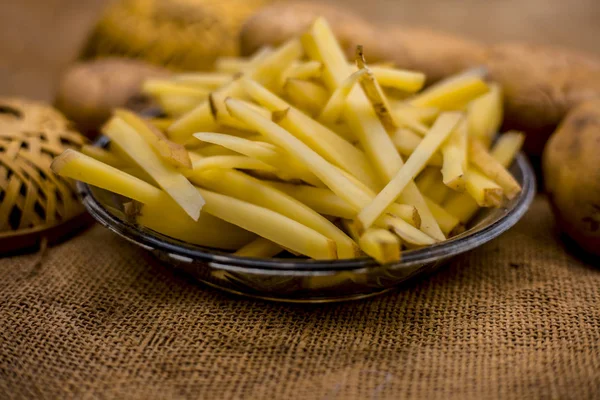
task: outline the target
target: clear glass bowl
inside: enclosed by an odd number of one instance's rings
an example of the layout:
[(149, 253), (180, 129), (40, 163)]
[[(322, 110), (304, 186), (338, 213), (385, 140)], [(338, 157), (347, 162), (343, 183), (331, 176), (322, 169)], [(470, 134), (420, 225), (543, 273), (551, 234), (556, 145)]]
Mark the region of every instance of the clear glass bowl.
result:
[[(519, 196), (511, 200), (503, 208), (482, 209), (469, 225), (466, 231), (448, 240), (426, 248), (404, 251), (400, 262), (380, 266), (368, 257), (349, 260), (319, 261), (291, 257), (264, 259), (237, 257), (222, 251), (190, 244), (171, 238), (141, 226), (128, 222), (123, 213), (123, 203), (126, 199), (107, 191), (78, 182), (77, 186), (85, 206), (94, 219), (118, 235), (147, 250), (164, 263), (187, 272), (200, 281), (213, 287), (237, 294), (270, 300), (293, 302), (326, 302), (359, 299), (383, 293), (412, 278), (432, 272), (455, 256), (473, 249), (495, 238), (516, 224), (528, 209), (536, 192), (534, 172), (526, 158), (520, 153), (510, 170), (523, 189)], [(96, 145), (104, 146), (108, 142), (102, 137)]]

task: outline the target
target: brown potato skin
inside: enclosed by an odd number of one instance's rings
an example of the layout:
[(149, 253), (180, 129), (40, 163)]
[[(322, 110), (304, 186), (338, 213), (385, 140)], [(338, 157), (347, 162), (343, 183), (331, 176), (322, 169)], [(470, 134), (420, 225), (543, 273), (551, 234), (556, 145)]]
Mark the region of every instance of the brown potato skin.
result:
[(593, 100), (579, 105), (569, 112), (556, 131), (549, 140), (543, 155), (543, 169), (547, 193), (561, 229), (573, 239), (585, 250), (600, 257), (600, 100)]
[(497, 81), (504, 87), (506, 116), (505, 128), (523, 130), (527, 135), (525, 146), (526, 152), (533, 156), (541, 156), (545, 143), (560, 121), (572, 107), (588, 99), (600, 97), (600, 58), (564, 49), (515, 43), (500, 44), (488, 47), (459, 37), (424, 29), (405, 27), (388, 27), (371, 24), (352, 13), (335, 7), (314, 3), (286, 2), (267, 6), (248, 20), (241, 31), (241, 46), (243, 54), (250, 54), (263, 45), (276, 45), (302, 32), (319, 14), (327, 18), (348, 56), (353, 56), (356, 44), (362, 44), (368, 61), (392, 61), (399, 67), (424, 71), (430, 83), (471, 67), (484, 65), (488, 67), (492, 79)]
[(77, 128), (92, 138), (99, 128), (109, 117), (114, 108), (130, 106), (133, 101), (145, 101), (137, 97), (142, 83), (146, 78), (168, 76), (169, 72), (163, 68), (151, 65), (141, 61), (121, 58), (108, 58), (79, 63), (73, 65), (65, 72), (60, 80), (54, 105), (76, 124)]

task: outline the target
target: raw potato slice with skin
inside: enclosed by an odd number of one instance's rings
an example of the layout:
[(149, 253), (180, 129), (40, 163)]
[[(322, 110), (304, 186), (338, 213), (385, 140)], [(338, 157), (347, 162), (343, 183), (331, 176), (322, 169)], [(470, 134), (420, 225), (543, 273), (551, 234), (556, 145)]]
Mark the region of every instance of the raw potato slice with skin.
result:
[[(365, 95), (359, 87), (354, 87), (348, 97), (346, 106), (344, 110), (344, 117), (358, 139), (368, 158), (375, 167), (380, 176), (381, 182), (389, 182), (403, 165), (403, 161), (395, 148), (391, 139), (381, 124)], [(311, 58), (322, 62), (325, 68), (323, 72), (323, 79), (331, 90), (335, 90), (348, 75), (349, 69), (346, 59), (325, 19), (319, 18), (313, 24), (308, 33), (303, 35), (301, 40), (306, 52)], [(440, 229), (414, 182), (410, 182), (404, 192), (399, 198), (402, 203), (415, 205), (422, 221), (421, 230), (437, 240), (444, 240), (445, 236)]]
[(133, 128), (141, 136), (157, 151), (159, 155), (172, 164), (177, 167), (187, 168), (191, 168), (191, 161), (187, 151), (184, 146), (172, 142), (159, 130), (154, 126), (128, 110), (118, 109), (113, 113)]
[(399, 196), (407, 185), (422, 169), (428, 160), (444, 141), (458, 124), (461, 120), (462, 116), (457, 113), (442, 113), (438, 118), (431, 129), (429, 133), (422, 141), (398, 173), (367, 207), (363, 208), (356, 218), (364, 228), (370, 227), (375, 221)]
[(471, 168), (465, 173), (466, 189), (467, 193), (475, 200), (480, 207), (499, 207), (502, 202), (503, 191), (501, 187), (480, 172), (473, 168)]
[[(57, 174), (73, 179), (82, 181), (94, 186), (105, 189), (143, 203), (140, 212), (136, 217), (137, 223), (163, 234), (183, 241), (204, 246), (225, 249), (236, 249), (250, 241), (254, 235), (248, 232), (206, 213), (202, 213), (198, 221), (194, 221), (165, 193), (159, 189), (135, 177), (85, 155), (72, 150), (67, 150), (53, 161), (52, 168)], [(164, 210), (169, 210), (169, 218), (164, 218)]]
[(149, 145), (133, 128), (120, 118), (114, 118), (103, 128), (103, 133), (116, 143), (123, 150), (146, 172), (167, 192), (192, 219), (197, 220), (205, 201), (191, 183), (180, 173), (176, 169), (159, 158)]
[(356, 257), (359, 253), (358, 246), (343, 232), (328, 220), (302, 203), (257, 179), (253, 178), (238, 171), (230, 170), (210, 170), (200, 175), (198, 182), (203, 186), (211, 190), (272, 210), (290, 218), (320, 233), (336, 242), (338, 257), (346, 259)]
[(484, 144), (478, 138), (471, 138), (469, 142), (469, 156), (472, 164), (487, 176), (498, 184), (503, 190), (505, 195), (509, 200), (515, 197), (521, 190), (519, 183), (514, 178), (504, 167), (489, 154)]
[(359, 239), (359, 244), (365, 253), (376, 260), (381, 264), (386, 264), (400, 260), (401, 256), (400, 249), (400, 244), (398, 239), (395, 235), (388, 231), (383, 229), (368, 229)]
[(336, 123), (340, 118), (344, 109), (346, 99), (352, 90), (364, 74), (366, 74), (367, 70), (363, 68), (353, 73), (340, 84), (334, 91), (327, 102), (318, 118), (322, 123), (332, 124)]

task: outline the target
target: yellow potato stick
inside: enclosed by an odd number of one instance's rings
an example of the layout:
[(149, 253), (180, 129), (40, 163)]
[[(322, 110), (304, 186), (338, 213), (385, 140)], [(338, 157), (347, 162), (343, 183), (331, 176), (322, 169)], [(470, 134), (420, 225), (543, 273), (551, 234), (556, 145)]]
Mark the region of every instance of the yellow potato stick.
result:
[(94, 186), (99, 187), (146, 204), (160, 201), (163, 193), (157, 188), (139, 179), (100, 161), (71, 149), (67, 149), (60, 156), (56, 157), (52, 163), (51, 167), (54, 172), (59, 175), (76, 180), (82, 181)]
[(396, 131), (398, 127), (398, 123), (394, 119), (394, 117), (391, 112), (391, 108), (386, 96), (372, 72), (368, 67), (365, 60), (362, 46), (358, 45), (356, 51), (356, 61), (358, 68), (367, 70), (367, 72), (361, 76), (359, 82), (365, 94), (387, 132), (391, 133)]
[(237, 73), (242, 71), (250, 65), (250, 60), (238, 57), (233, 57), (223, 56), (218, 58), (215, 62), (214, 66), (215, 70), (224, 73), (231, 73), (229, 74)]
[[(503, 167), (507, 168), (513, 162), (514, 158), (518, 153), (524, 141), (524, 134), (520, 132), (510, 131), (500, 136), (493, 147), (490, 153)], [(477, 212), (479, 210), (479, 206), (475, 200), (467, 193), (453, 193), (443, 204), (444, 208), (453, 215), (459, 218), (462, 224), (467, 224)]]
[(179, 172), (171, 165), (162, 160), (152, 149), (150, 145), (128, 124), (120, 118), (114, 117), (103, 127), (103, 133), (119, 146), (138, 165), (158, 183), (192, 219), (197, 220), (204, 204), (204, 200), (191, 183)]
[(368, 255), (381, 264), (386, 264), (401, 260), (401, 244), (399, 238), (386, 229), (368, 229), (364, 234), (360, 236), (359, 241), (360, 248)]
[(192, 169), (187, 171), (182, 171), (184, 175), (193, 182), (196, 183), (197, 177), (204, 171), (208, 169), (220, 168), (221, 169), (237, 169), (258, 170), (276, 172), (275, 168), (259, 160), (240, 155), (220, 155), (222, 156), (202, 157), (195, 158), (192, 164)]
[(189, 96), (196, 97), (201, 99), (206, 97), (209, 93), (208, 89), (190, 87), (167, 79), (148, 79), (143, 82), (141, 90), (142, 93), (155, 97), (159, 97), (163, 95)]
[(309, 207), (290, 196), (266, 184), (260, 180), (253, 178), (238, 171), (221, 169), (206, 171), (197, 179), (202, 186), (214, 191), (269, 209), (300, 223), (314, 230), (335, 241), (339, 258), (352, 258), (358, 255), (358, 247), (355, 242), (328, 220)]
[(397, 235), (404, 241), (412, 245), (420, 246), (433, 245), (437, 240), (411, 225), (402, 219), (394, 218), (389, 215), (384, 215), (378, 223), (378, 225), (382, 225), (393, 231)]
[[(209, 144), (195, 149), (189, 153), (192, 158), (192, 154), (197, 154), (203, 157), (221, 156), (226, 155), (235, 155), (240, 153), (228, 149), (219, 145)], [(192, 162), (193, 164), (193, 157)]]
[(363, 75), (367, 73), (366, 69), (362, 68), (349, 76), (335, 89), (325, 105), (318, 118), (322, 122), (328, 124), (334, 124), (339, 120), (343, 112), (346, 100), (351, 91), (355, 86)]
[(368, 196), (364, 194), (361, 190), (355, 187), (345, 176), (340, 173), (338, 169), (327, 161), (308, 146), (280, 126), (271, 121), (264, 118), (259, 114), (235, 99), (230, 98), (226, 100), (226, 106), (231, 114), (262, 134), (267, 137), (288, 153), (294, 156), (308, 168), (327, 186), (335, 193), (341, 197), (357, 209), (360, 209), (362, 204), (369, 202)]
[(280, 182), (265, 182), (308, 206), (321, 214), (348, 219), (352, 219), (356, 215), (356, 211), (346, 202), (327, 188), (320, 188), (304, 185), (297, 185)]
[[(224, 101), (226, 99), (216, 93), (209, 96), (209, 103), (211, 111), (216, 122), (221, 126), (241, 130), (248, 130), (247, 126), (235, 119), (231, 117), (224, 107)], [(271, 114), (269, 110), (250, 102), (239, 99), (239, 101), (242, 101), (251, 108), (265, 117), (270, 118)]]
[(303, 110), (312, 116), (316, 116), (322, 109), (326, 103), (329, 96), (326, 90), (321, 86), (313, 82), (304, 80), (289, 78), (286, 81), (283, 87), (283, 91), (293, 104), (297, 107)]
[(256, 81), (245, 77), (239, 78), (239, 84), (243, 91), (255, 101), (262, 106), (271, 111), (281, 110), (290, 107), (289, 103), (282, 99), (278, 96)]
[(228, 149), (245, 155), (249, 157), (254, 158), (274, 167), (285, 175), (298, 178), (316, 186), (322, 186), (320, 180), (307, 169), (299, 163), (279, 151), (277, 147), (271, 144), (251, 140), (218, 133), (197, 133), (192, 136), (202, 141), (222, 146)]
[(306, 226), (274, 211), (228, 196), (203, 189), (197, 189), (207, 201), (205, 206), (206, 212), (256, 234), (281, 246), (314, 259), (337, 259), (336, 246), (334, 241)]
[(477, 170), (471, 167), (465, 172), (466, 191), (477, 203), (481, 207), (498, 207), (502, 204), (503, 192), (502, 188), (497, 184)]
[(443, 183), (441, 171), (437, 168), (428, 167), (421, 172), (415, 181), (423, 196), (428, 197), (436, 203), (441, 204), (450, 193), (452, 191)]
[(494, 145), (490, 153), (503, 167), (508, 168), (511, 164), (523, 145), (526, 136), (521, 132), (515, 131), (509, 131), (500, 136)]
[(195, 72), (193, 73), (183, 73), (174, 75), (171, 79), (175, 82), (191, 87), (214, 89), (218, 88), (230, 82), (233, 78), (233, 74), (229, 73), (207, 72)]
[[(412, 131), (411, 129), (401, 128), (391, 135), (394, 144), (399, 153), (406, 157), (410, 156), (418, 146), (422, 139), (423, 138)], [(442, 154), (436, 151), (428, 161), (427, 165), (441, 167), (443, 164)]]
[(372, 66), (371, 70), (379, 85), (400, 90), (404, 92), (413, 93), (421, 90), (425, 82), (425, 74), (418, 72), (379, 66)]
[(407, 185), (422, 169), (426, 165), (427, 161), (431, 156), (447, 138), (461, 120), (462, 116), (458, 113), (442, 113), (438, 118), (429, 132), (396, 175), (367, 207), (363, 208), (358, 215), (357, 219), (365, 229), (371, 226), (375, 221), (399, 196)]
[(303, 80), (318, 78), (321, 76), (323, 68), (322, 64), (316, 61), (312, 61), (300, 62), (295, 62), (291, 64), (281, 73), (280, 78), (280, 87), (283, 87), (287, 79), (290, 78), (305, 79)]
[(297, 110), (292, 108), (279, 111), (273, 112), (273, 121), (291, 133), (328, 161), (338, 166), (348, 172), (369, 187), (377, 186), (377, 179), (364, 153), (326, 127)]
[(111, 166), (117, 168), (121, 168), (127, 165), (127, 162), (123, 160), (116, 156), (112, 153), (99, 147), (88, 145), (84, 145), (81, 149), (81, 153), (88, 156), (93, 158), (103, 163)]
[(172, 142), (158, 129), (153, 125), (132, 112), (124, 109), (115, 109), (114, 114), (134, 129), (141, 137), (155, 149), (162, 158), (177, 167), (186, 168), (191, 168), (191, 162), (187, 151), (183, 145)]
[(429, 130), (428, 126), (418, 120), (415, 116), (409, 115), (405, 113), (400, 113), (395, 110), (392, 110), (391, 113), (393, 116), (395, 121), (399, 126), (403, 127), (408, 128), (422, 136), (426, 135)]
[(466, 76), (466, 77), (448, 82), (433, 86), (416, 95), (410, 102), (411, 105), (422, 107), (435, 107), (444, 110), (459, 110), (472, 100), (486, 93), (489, 89), (485, 82), (479, 76)]
[(232, 254), (239, 257), (258, 258), (269, 258), (275, 256), (283, 251), (282, 247), (277, 244), (266, 239), (261, 237), (259, 237), (239, 249)]
[(177, 118), (189, 112), (208, 99), (208, 95), (198, 96), (186, 96), (170, 94), (158, 96), (155, 99), (162, 111), (171, 117)]
[[(298, 40), (291, 40), (274, 51), (267, 51), (257, 54), (244, 71), (244, 73), (260, 82), (270, 82), (277, 76), (277, 71), (283, 64), (287, 65), (300, 57), (303, 53), (302, 46)], [(179, 118), (169, 127), (168, 132), (169, 137), (174, 141), (178, 143), (185, 143), (194, 132), (203, 131), (214, 131), (218, 128), (211, 113), (210, 105), (207, 98), (207, 100)], [(242, 94), (240, 86), (234, 81), (223, 86), (211, 94), (219, 99), (223, 99), (229, 96), (238, 96)]]
[(443, 177), (443, 181), (445, 185), (454, 190), (463, 192), (465, 189), (465, 184), (464, 173), (467, 168), (468, 150), (468, 131), (467, 122), (463, 120), (451, 134), (447, 141), (441, 145), (441, 150), (443, 161), (443, 165), (441, 170)]
[(462, 227), (459, 219), (451, 214), (442, 207), (432, 200), (426, 197), (427, 205), (428, 203), (429, 208), (436, 219), (440, 227), (446, 236), (450, 236), (457, 233), (461, 231)]
[(488, 93), (482, 95), (474, 100), (468, 105), (467, 110), (468, 129), (470, 135), (478, 138), (488, 147), (499, 130), (503, 119), (503, 99), (501, 87), (497, 84), (493, 83), (489, 85), (490, 89)]
[(472, 137), (469, 141), (469, 157), (471, 164), (477, 167), (481, 172), (494, 181), (503, 189), (505, 195), (508, 199), (512, 199), (521, 191), (521, 187), (519, 184), (506, 168), (501, 164), (491, 155), (488, 152), (485, 145), (477, 137)]
[(166, 132), (168, 128), (173, 122), (174, 120), (170, 118), (152, 118), (148, 119), (148, 121), (157, 128), (163, 132)]
[[(168, 236), (194, 244), (225, 249), (236, 249), (252, 240), (253, 234), (203, 212), (197, 222), (193, 221), (166, 193), (146, 182), (110, 166), (73, 150), (67, 150), (52, 162), (52, 170), (59, 175), (82, 181), (94, 186), (108, 190), (140, 202), (144, 204), (140, 212), (136, 217), (136, 222), (146, 227)], [(168, 218), (163, 217), (168, 209)]]
[(399, 122), (403, 120), (415, 121), (424, 124), (430, 124), (436, 119), (439, 114), (440, 110), (434, 107), (417, 107), (406, 104), (403, 100), (400, 104), (396, 105), (392, 104), (392, 111)]

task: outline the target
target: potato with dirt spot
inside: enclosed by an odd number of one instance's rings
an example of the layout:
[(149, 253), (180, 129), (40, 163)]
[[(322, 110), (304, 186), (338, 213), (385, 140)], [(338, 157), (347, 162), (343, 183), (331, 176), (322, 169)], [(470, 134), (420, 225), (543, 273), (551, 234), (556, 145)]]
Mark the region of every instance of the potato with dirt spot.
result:
[(570, 112), (550, 139), (544, 152), (543, 165), (546, 188), (560, 227), (584, 249), (593, 254), (600, 255), (600, 100), (594, 100), (579, 105)]

